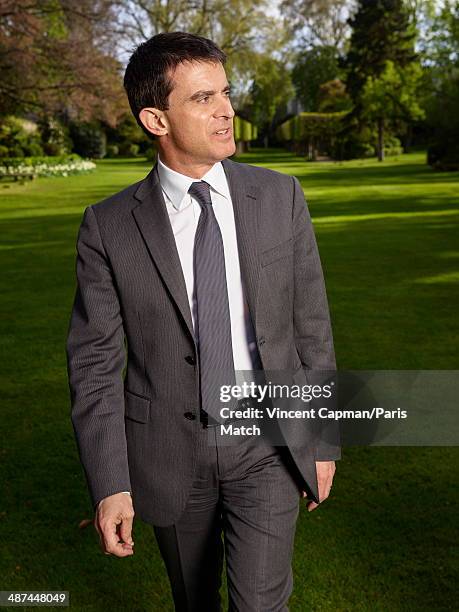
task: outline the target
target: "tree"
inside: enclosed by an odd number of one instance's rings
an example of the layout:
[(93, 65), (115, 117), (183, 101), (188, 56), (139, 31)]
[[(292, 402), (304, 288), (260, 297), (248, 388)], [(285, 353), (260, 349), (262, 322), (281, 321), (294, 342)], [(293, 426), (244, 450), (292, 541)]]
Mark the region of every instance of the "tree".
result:
[(318, 109), (320, 113), (346, 111), (352, 109), (352, 103), (346, 91), (345, 84), (339, 79), (334, 79), (325, 83), (320, 86), (319, 97), (319, 107)]
[(386, 68), (387, 61), (391, 61), (396, 66), (404, 67), (417, 59), (414, 47), (416, 32), (411, 13), (403, 0), (359, 0), (358, 8), (354, 17), (349, 21), (352, 31), (349, 50), (343, 64), (347, 74), (346, 81), (347, 90), (354, 102), (358, 111), (360, 107), (360, 97), (364, 89), (368, 77), (378, 78)]
[(444, 0), (441, 4), (434, 0), (410, 0), (414, 17), (416, 21), (418, 30), (417, 47), (425, 65), (431, 67), (435, 67), (448, 70), (454, 65), (454, 58), (459, 58), (459, 1)]
[(393, 61), (388, 60), (382, 73), (377, 77), (368, 76), (361, 98), (363, 109), (363, 116), (377, 125), (378, 133), (377, 153), (379, 162), (384, 160), (384, 133), (387, 125), (399, 119), (405, 123), (425, 117), (424, 112), (420, 106), (418, 92), (422, 74), (422, 70), (419, 64), (411, 63), (404, 67), (396, 66)]
[[(408, 6), (405, 0), (359, 0), (357, 11), (350, 21), (352, 32), (348, 53), (342, 65), (346, 74), (346, 89), (353, 102), (353, 109), (347, 118), (347, 125), (342, 137), (346, 142), (344, 154), (347, 156), (351, 150), (357, 151), (368, 146), (373, 138), (369, 126), (375, 123), (375, 113), (380, 115), (378, 100), (387, 98), (389, 82), (394, 75), (400, 75), (407, 68), (406, 75), (411, 74), (408, 67), (418, 60), (414, 47), (416, 31), (412, 10)], [(383, 145), (384, 133), (389, 126), (386, 115), (376, 121), (379, 132), (379, 158), (383, 160)], [(402, 131), (406, 131), (406, 127), (402, 125)]]
[(109, 0), (81, 0), (77, 4), (68, 0), (3, 0), (0, 6), (0, 68), (3, 76), (0, 82), (0, 105), (3, 113), (34, 111), (38, 115), (59, 114), (80, 119), (102, 118), (111, 123), (115, 122), (118, 115), (123, 113), (127, 106), (122, 88), (119, 63), (114, 57), (106, 29), (112, 18)]
[(446, 1), (439, 10), (430, 13), (429, 28), (425, 34), (426, 43), (423, 50), (427, 85), (423, 101), (427, 114), (427, 126), (430, 143), (428, 151), (428, 162), (433, 166), (439, 169), (459, 169), (459, 115), (457, 111), (459, 107), (459, 1), (453, 2)]
[(327, 47), (333, 47), (336, 56), (343, 51), (346, 41), (350, 33), (348, 19), (355, 8), (356, 0), (283, 0), (280, 5), (280, 11), (283, 16), (286, 29), (294, 36), (300, 35), (298, 43), (302, 48)]
[(287, 103), (294, 95), (294, 88), (290, 79), (289, 73), (283, 62), (266, 56), (259, 56), (257, 72), (250, 92), (251, 98), (251, 102), (248, 108), (251, 119), (265, 134), (265, 146), (268, 146), (269, 138), (275, 132), (274, 119), (278, 110), (287, 104)]
[(324, 83), (337, 78), (339, 73), (338, 62), (335, 49), (330, 46), (317, 46), (300, 54), (297, 59), (292, 71), (292, 81), (295, 87), (297, 97), (300, 101), (305, 111), (313, 112), (318, 110), (319, 104), (320, 86)]
[(228, 59), (226, 70), (232, 85), (232, 98), (237, 108), (245, 104), (249, 97), (249, 90), (253, 83), (254, 69), (260, 53), (270, 55), (281, 49), (286, 39), (286, 34), (276, 18), (269, 15), (270, 0), (166, 0), (119, 0), (115, 3), (118, 7), (119, 21), (117, 31), (119, 43), (126, 52), (131, 52), (133, 46), (160, 32), (184, 31), (210, 38), (224, 51)]

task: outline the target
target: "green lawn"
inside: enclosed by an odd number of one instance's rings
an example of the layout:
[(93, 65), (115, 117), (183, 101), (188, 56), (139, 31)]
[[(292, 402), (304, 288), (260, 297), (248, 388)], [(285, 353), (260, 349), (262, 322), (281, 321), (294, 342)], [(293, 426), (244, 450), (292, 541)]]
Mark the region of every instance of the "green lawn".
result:
[[(64, 343), (75, 286), (74, 265), (76, 236), (84, 207), (144, 177), (150, 166), (135, 160), (104, 161), (93, 174), (40, 180), (22, 185), (0, 183), (1, 290), (2, 392), (0, 459), (0, 589), (69, 590), (72, 610), (172, 611), (168, 584), (150, 527), (135, 523), (136, 554), (127, 560), (102, 556), (93, 527), (78, 530), (79, 520), (90, 517), (90, 504), (70, 422)], [(459, 239), (459, 173), (433, 173), (420, 153), (378, 163), (373, 160), (342, 163), (305, 163), (302, 159), (278, 150), (254, 150), (239, 159), (297, 176), (302, 183), (313, 217), (327, 283), (339, 369), (458, 369)], [(457, 599), (457, 484), (458, 452), (451, 448), (348, 448), (338, 466), (332, 497), (319, 509), (309, 515), (303, 507), (298, 524), (294, 563), (295, 587), (290, 606), (291, 611), (453, 610)]]

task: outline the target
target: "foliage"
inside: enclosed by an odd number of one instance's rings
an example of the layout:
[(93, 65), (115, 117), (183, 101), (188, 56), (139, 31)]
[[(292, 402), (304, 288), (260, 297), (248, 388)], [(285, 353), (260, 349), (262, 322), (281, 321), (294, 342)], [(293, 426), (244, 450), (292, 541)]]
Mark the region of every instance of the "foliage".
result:
[(437, 169), (444, 170), (459, 169), (459, 116), (458, 112), (459, 104), (459, 66), (456, 73), (450, 80), (443, 81), (438, 88), (437, 95), (433, 101), (430, 109), (430, 114), (428, 121), (431, 127), (433, 135), (431, 144), (428, 151), (428, 163)]
[(281, 124), (277, 129), (276, 134), (280, 140), (294, 140), (298, 141), (306, 137), (312, 136), (331, 135), (335, 135), (340, 131), (342, 119), (346, 116), (347, 112), (325, 113), (308, 113), (304, 112)]
[(314, 112), (319, 111), (320, 86), (325, 83), (333, 80), (337, 78), (339, 73), (338, 62), (336, 51), (332, 46), (318, 46), (303, 52), (298, 56), (295, 64), (292, 70), (292, 81), (296, 91), (296, 95), (306, 112)]
[(84, 160), (74, 153), (70, 155), (60, 156), (5, 158), (1, 160), (0, 169), (0, 178), (31, 179), (41, 176), (67, 176), (77, 174), (94, 170), (96, 167), (94, 163), (88, 160)]
[(156, 161), (157, 157), (157, 150), (155, 146), (151, 146), (145, 153), (145, 158), (146, 156), (147, 161), (154, 162)]
[(430, 13), (432, 35), (428, 39), (426, 50), (427, 93), (423, 98), (427, 116), (426, 124), (430, 138), (430, 144), (428, 152), (428, 163), (435, 168), (442, 170), (459, 169), (459, 116), (458, 112), (459, 104), (459, 2), (450, 2), (446, 1), (439, 11)]
[(118, 149), (119, 154), (123, 156), (130, 156), (130, 145), (136, 145), (139, 152), (143, 154), (151, 147), (152, 141), (143, 131), (138, 125), (131, 113), (126, 113), (120, 120), (115, 127), (105, 125), (104, 130), (107, 136), (107, 144), (115, 145)]
[(349, 28), (348, 17), (354, 12), (356, 2), (352, 0), (282, 0), (280, 7), (281, 13), (284, 18), (285, 26), (292, 35), (301, 33), (300, 45), (304, 48), (311, 48), (329, 46), (333, 48), (335, 55), (343, 49), (349, 34)]
[(391, 119), (401, 118), (409, 121), (424, 118), (424, 112), (421, 108), (418, 101), (419, 87), (422, 71), (419, 64), (412, 63), (403, 68), (396, 66), (389, 60), (379, 77), (368, 77), (362, 95), (363, 109), (363, 115), (375, 120), (380, 118)]
[(324, 83), (319, 87), (319, 112), (337, 112), (345, 110), (350, 110), (352, 107), (352, 103), (346, 91), (345, 84), (339, 79), (334, 79)]
[(248, 142), (256, 139), (258, 135), (258, 130), (257, 126), (239, 116), (235, 116), (233, 121), (234, 137), (236, 142)]
[(347, 114), (347, 110), (343, 112), (327, 113), (302, 113), (286, 121), (279, 126), (276, 131), (276, 135), (279, 141), (283, 141), (289, 144), (290, 148), (300, 154), (307, 154), (309, 159), (315, 159), (319, 150), (333, 156), (339, 157), (339, 145), (337, 139), (342, 129), (344, 120)]
[(249, 111), (251, 119), (256, 126), (269, 132), (271, 130), (276, 111), (281, 107), (285, 106), (290, 98), (294, 95), (294, 89), (290, 79), (290, 75), (285, 66), (281, 61), (268, 57), (259, 57), (257, 74), (251, 89), (251, 103), (249, 107)]
[(375, 136), (374, 131), (367, 125), (359, 124), (354, 117), (348, 116), (344, 122), (343, 129), (340, 135), (340, 151), (339, 158), (344, 160), (368, 158), (374, 156), (375, 152)]
[(84, 157), (95, 158), (103, 158), (106, 153), (106, 137), (105, 133), (97, 123), (78, 123), (74, 122), (70, 124), (70, 136), (73, 142), (73, 151)]
[(349, 51), (343, 64), (347, 73), (346, 82), (347, 90), (358, 109), (361, 103), (360, 97), (364, 89), (368, 77), (378, 78), (385, 69), (388, 61), (392, 61), (395, 66), (405, 67), (416, 59), (416, 55), (414, 51), (414, 43), (416, 32), (410, 13), (403, 0), (360, 0), (356, 14), (350, 21), (352, 28)]
[[(403, 154), (403, 148), (399, 139), (392, 135), (390, 135), (385, 138), (384, 147), (384, 154), (391, 156), (399, 155)], [(375, 146), (373, 152), (376, 148)]]
[(36, 124), (21, 118), (10, 115), (1, 119), (0, 124), (0, 157), (20, 157), (30, 155), (43, 155), (43, 150), (40, 135)]
[(354, 129), (361, 132), (366, 122), (377, 125), (378, 133), (378, 157), (381, 162), (384, 158), (384, 139), (388, 118), (393, 123), (397, 118), (399, 131), (406, 131), (406, 125), (423, 114), (416, 99), (418, 85), (420, 78), (420, 70), (416, 63), (417, 58), (414, 48), (416, 30), (412, 12), (404, 0), (359, 0), (357, 12), (351, 21), (352, 31), (349, 50), (343, 65), (346, 72), (346, 87), (354, 105), (352, 117), (358, 121), (349, 121), (345, 132), (343, 145), (347, 156), (361, 136), (350, 133)]
[(57, 118), (49, 115), (44, 115), (38, 123), (44, 152), (46, 155), (55, 156), (63, 155), (70, 152), (72, 150), (73, 144), (68, 132), (68, 128), (61, 123)]
[(362, 116), (378, 126), (379, 133), (378, 146), (378, 155), (381, 160), (384, 156), (384, 132), (386, 127), (398, 119), (408, 122), (424, 118), (425, 114), (419, 103), (418, 95), (422, 72), (420, 65), (415, 63), (408, 64), (404, 67), (396, 66), (392, 61), (388, 60), (382, 73), (377, 77), (368, 76), (361, 97), (362, 109)]
[(445, 141), (439, 141), (435, 144), (430, 145), (427, 154), (427, 163), (436, 170), (447, 171), (459, 171), (459, 144), (456, 140), (450, 139)]
[(118, 156), (119, 154), (119, 149), (118, 145), (114, 144), (107, 144), (106, 151), (106, 157), (109, 158), (113, 158)]
[(35, 112), (53, 115), (59, 113), (79, 120), (103, 119), (113, 124), (127, 107), (119, 73), (120, 64), (116, 58), (115, 49), (109, 42), (112, 30), (113, 13), (111, 0), (81, 0), (77, 3), (58, 0), (3, 0), (0, 6), (0, 69), (2, 76), (0, 83), (0, 107), (3, 113)]
[(434, 0), (424, 0), (415, 3), (413, 9), (418, 26), (418, 33), (417, 46), (425, 64), (429, 66), (434, 66), (448, 71), (459, 56), (459, 1), (444, 0), (441, 4)]
[(287, 39), (284, 29), (275, 16), (270, 15), (270, 0), (170, 0), (163, 2), (156, 0), (144, 0), (140, 2), (133, 0), (118, 0), (117, 46), (130, 53), (133, 46), (160, 32), (184, 31), (210, 38), (224, 51), (228, 59), (226, 66), (228, 77), (232, 84), (232, 97), (238, 111), (245, 105), (256, 70), (257, 57), (261, 54), (271, 55), (272, 51), (279, 51)]
[(137, 157), (139, 154), (139, 145), (134, 143), (131, 143), (121, 149), (120, 150), (120, 154), (127, 157)]

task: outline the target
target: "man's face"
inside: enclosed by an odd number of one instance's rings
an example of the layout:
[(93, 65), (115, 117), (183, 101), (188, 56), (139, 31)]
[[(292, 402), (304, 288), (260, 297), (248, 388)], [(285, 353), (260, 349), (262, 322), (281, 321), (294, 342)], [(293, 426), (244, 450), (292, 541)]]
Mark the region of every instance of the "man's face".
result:
[[(235, 146), (233, 131), (233, 122), (234, 112), (229, 97), (229, 86), (222, 63), (198, 62), (186, 62), (178, 65), (172, 76), (174, 87), (169, 97), (169, 110), (162, 111), (168, 134), (160, 137), (160, 146), (164, 151), (170, 164), (174, 162), (176, 166), (191, 165), (211, 165), (234, 154)], [(217, 134), (222, 130), (227, 130), (224, 134)]]

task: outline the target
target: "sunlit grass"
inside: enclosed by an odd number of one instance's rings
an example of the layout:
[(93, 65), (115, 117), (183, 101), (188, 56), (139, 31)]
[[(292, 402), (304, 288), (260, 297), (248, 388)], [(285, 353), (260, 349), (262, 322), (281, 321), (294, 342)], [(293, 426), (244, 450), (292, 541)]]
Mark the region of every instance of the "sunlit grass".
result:
[[(90, 516), (90, 505), (70, 423), (64, 346), (75, 287), (75, 241), (84, 208), (143, 178), (151, 168), (144, 160), (103, 160), (93, 174), (0, 185), (0, 205), (2, 384), (0, 522), (3, 548), (0, 563), (2, 589), (69, 589), (73, 610), (172, 611), (168, 582), (149, 526), (135, 524), (136, 553), (132, 559), (116, 560), (101, 555), (93, 529), (78, 530), (79, 520)], [(434, 173), (425, 163), (424, 153), (387, 159), (382, 165), (372, 159), (340, 163), (309, 163), (281, 150), (255, 150), (239, 159), (297, 176), (302, 184), (313, 219), (326, 279), (339, 367), (350, 369), (458, 369), (459, 239), (459, 173)], [(332, 496), (321, 509), (309, 514), (303, 508), (298, 523), (294, 565), (295, 587), (290, 608), (293, 612), (454, 609), (457, 494), (453, 484), (458, 455), (456, 449), (430, 448), (346, 448), (338, 465)]]

